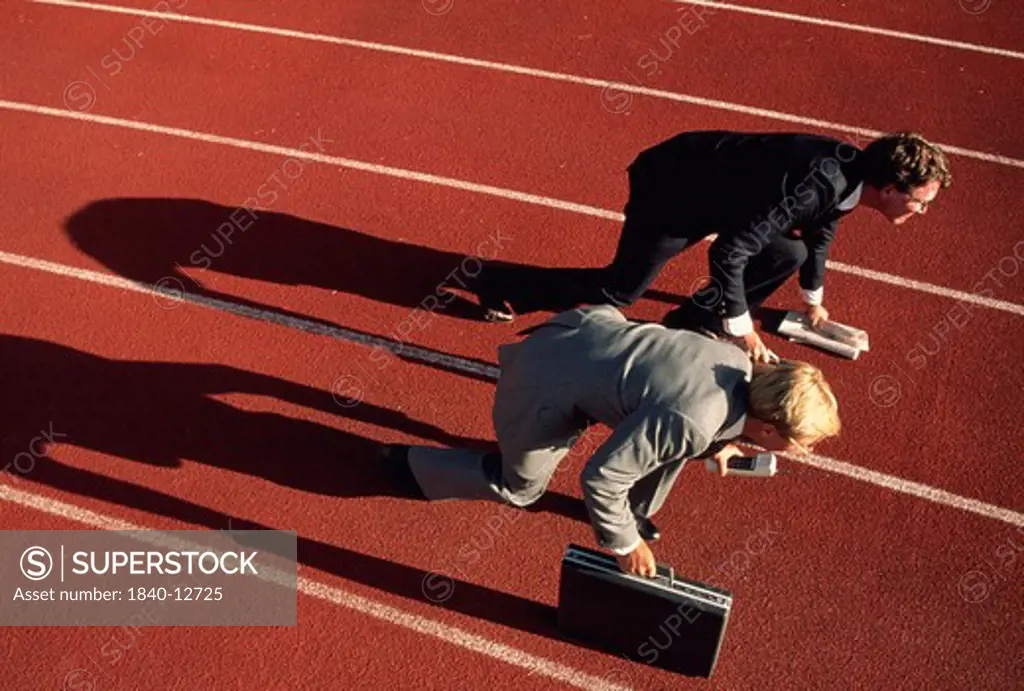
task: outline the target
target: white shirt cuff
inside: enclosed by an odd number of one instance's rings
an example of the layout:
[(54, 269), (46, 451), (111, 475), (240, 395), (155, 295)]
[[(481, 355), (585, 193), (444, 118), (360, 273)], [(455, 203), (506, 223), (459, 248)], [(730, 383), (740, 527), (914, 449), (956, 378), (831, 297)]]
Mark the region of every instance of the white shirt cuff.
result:
[(809, 305), (821, 305), (823, 297), (823, 287), (812, 290), (801, 289), (803, 296), (804, 302)]
[(628, 554), (635, 550), (642, 542), (642, 538), (638, 537), (636, 541), (628, 547), (622, 548), (614, 548), (610, 550), (618, 556), (623, 556)]
[(723, 319), (723, 326), (726, 332), (731, 336), (744, 336), (754, 331), (753, 324), (748, 311), (738, 316)]

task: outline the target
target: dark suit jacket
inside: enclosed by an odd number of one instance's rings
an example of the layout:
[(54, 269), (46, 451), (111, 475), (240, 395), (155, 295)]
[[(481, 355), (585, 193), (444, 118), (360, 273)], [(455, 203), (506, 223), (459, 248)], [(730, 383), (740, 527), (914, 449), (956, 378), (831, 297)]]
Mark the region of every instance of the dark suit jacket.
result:
[(743, 277), (748, 260), (780, 234), (793, 236), (797, 230), (808, 249), (808, 259), (800, 270), (800, 286), (810, 291), (822, 286), (828, 247), (834, 238), (840, 217), (849, 212), (837, 208), (863, 182), (858, 163), (859, 149), (838, 139), (809, 134), (702, 131), (684, 132), (641, 153), (630, 166), (630, 198), (625, 212), (649, 219), (658, 233), (700, 239), (714, 232), (719, 236), (710, 249), (710, 276), (722, 285), (725, 317), (739, 316), (747, 310)]

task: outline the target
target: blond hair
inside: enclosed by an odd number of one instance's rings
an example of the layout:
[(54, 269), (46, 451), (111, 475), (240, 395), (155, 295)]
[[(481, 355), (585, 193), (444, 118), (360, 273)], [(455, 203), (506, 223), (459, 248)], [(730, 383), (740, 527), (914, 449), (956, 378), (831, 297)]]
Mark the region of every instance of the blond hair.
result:
[(755, 364), (749, 388), (749, 411), (751, 415), (775, 426), (781, 434), (802, 444), (811, 444), (839, 434), (841, 425), (838, 414), (838, 403), (821, 370), (806, 362), (784, 360), (775, 364)]

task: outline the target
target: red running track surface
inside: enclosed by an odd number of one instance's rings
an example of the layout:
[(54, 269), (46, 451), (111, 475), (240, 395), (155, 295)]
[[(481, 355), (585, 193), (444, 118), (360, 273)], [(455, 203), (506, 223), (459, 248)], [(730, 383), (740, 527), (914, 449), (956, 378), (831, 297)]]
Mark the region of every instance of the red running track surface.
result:
[[(609, 258), (619, 230), (614, 220), (323, 164), (307, 164), (258, 223), (203, 271), (188, 261), (236, 206), (282, 169), (283, 156), (4, 109), (5, 202), (1, 252), (54, 264), (3, 267), (4, 458), (16, 453), (50, 421), (72, 441), (52, 446), (29, 474), (3, 480), (16, 490), (152, 528), (229, 528), (231, 521), (298, 531), (301, 575), (326, 585), (495, 642), (567, 667), (578, 677), (644, 689), (706, 686), (559, 640), (552, 624), (559, 555), (567, 542), (592, 543), (574, 478), (582, 459), (565, 464), (538, 510), (509, 514), (476, 502), (429, 506), (392, 496), (372, 462), (376, 441), (489, 444), (490, 380), (399, 357), (373, 360), (367, 346), (98, 283), (78, 268), (152, 284), (169, 275), (225, 301), (363, 334), (399, 339), (485, 367), (517, 327), (474, 323), (453, 307), (410, 331), (401, 331), (414, 307), (490, 237), (509, 235), (502, 259), (548, 265), (597, 265)], [(659, 521), (666, 535), (656, 554), (679, 571), (730, 588), (738, 602), (713, 685), (717, 688), (1000, 688), (1021, 676), (1021, 592), (1012, 579), (1023, 538), (1013, 524), (793, 463), (791, 473), (766, 483), (717, 480), (696, 466), (687, 470)], [(166, 25), (109, 84), (90, 112), (293, 148), (322, 131), (326, 153), (617, 210), (625, 200), (624, 167), (639, 149), (682, 128), (793, 129), (778, 121), (637, 96), (627, 114), (601, 108), (600, 89), (366, 50), (219, 28)], [(771, 339), (778, 352), (823, 365), (841, 398), (846, 432), (822, 454), (1017, 512), (1021, 439), (1014, 415), (1020, 388), (1020, 313), (960, 306), (946, 298), (833, 271), (829, 276), (829, 309), (872, 332), (873, 350), (854, 364)], [(549, 688), (559, 681), (361, 612), (301, 593), (296, 629), (145, 629), (128, 643), (126, 631), (98, 629), (10, 629), (1, 664), (20, 688), (366, 688)], [(650, 86), (881, 130), (902, 123), (902, 87), (849, 69), (848, 55), (922, 71), (909, 115), (934, 139), (1009, 157), (1020, 156), (1015, 61), (721, 12), (687, 43), (665, 69)], [(672, 13), (657, 4), (623, 8), (602, 1), (530, 15), (491, 4), (458, 3), (439, 17), (415, 3), (217, 3), (191, 0), (184, 11), (609, 79), (654, 44)], [(897, 232), (861, 211), (845, 225), (833, 259), (971, 293), (987, 275), (995, 298), (1020, 304), (1018, 168), (954, 156), (956, 182), (932, 213)], [(0, 99), (60, 108), (65, 86), (95, 70), (139, 18), (25, 3), (0, 31), (7, 65)], [(702, 277), (706, 262), (699, 248), (673, 263), (630, 315), (655, 319)], [(1014, 48), (1004, 26), (981, 35), (937, 11), (914, 31)], [(83, 525), (5, 500), (0, 508), (10, 529), (67, 529)], [(429, 600), (422, 581), (431, 571), (452, 575), (453, 595), (440, 605)], [(907, 29), (893, 10), (864, 17), (836, 7), (832, 18)], [(338, 406), (338, 381), (361, 386), (359, 405)], [(102, 650), (114, 634), (126, 649), (115, 665)], [(736, 59), (757, 49), (769, 51), (755, 69)], [(787, 285), (773, 306), (796, 305), (796, 288)], [(775, 9), (812, 12), (793, 1)]]

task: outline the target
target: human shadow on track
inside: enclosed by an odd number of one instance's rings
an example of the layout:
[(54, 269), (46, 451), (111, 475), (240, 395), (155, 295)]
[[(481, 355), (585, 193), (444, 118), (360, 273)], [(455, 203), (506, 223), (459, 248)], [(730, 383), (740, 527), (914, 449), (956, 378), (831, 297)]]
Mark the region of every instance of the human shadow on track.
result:
[[(481, 266), (470, 255), (432, 249), (270, 211), (240, 209), (195, 199), (121, 198), (100, 200), (85, 206), (66, 220), (66, 231), (73, 244), (121, 276), (159, 289), (167, 297), (153, 296), (159, 306), (170, 308), (181, 299), (352, 341), (377, 341), (384, 339), (401, 348), (428, 320), (439, 316), (472, 319), (480, 318), (480, 307), (461, 295), (460, 283), (467, 283)], [(379, 336), (207, 287), (203, 282), (218, 273), (284, 285), (306, 285), (348, 293), (411, 309), (431, 310), (433, 314), (417, 313), (415, 322), (393, 324), (395, 333)], [(429, 364), (443, 370), (483, 380), (492, 378), (482, 373), (495, 367), (493, 363), (461, 357), (469, 366), (455, 367), (444, 364), (452, 356), (428, 348), (413, 346), (427, 355), (424, 359), (400, 353), (402, 359)], [(502, 239), (480, 248), (482, 254), (497, 255)]]
[[(53, 489), (212, 529), (239, 530), (267, 528), (161, 492), (58, 461), (49, 454), (50, 443), (65, 444), (160, 467), (176, 467), (184, 459), (250, 475), (305, 491), (334, 496), (396, 496), (390, 478), (378, 467), (376, 442), (324, 425), (270, 413), (248, 412), (215, 398), (230, 394), (267, 397), (393, 429), (453, 446), (472, 447), (486, 443), (452, 435), (434, 426), (364, 402), (341, 412), (330, 393), (285, 380), (218, 365), (113, 360), (37, 339), (0, 335), (0, 409), (4, 410), (0, 458), (11, 459), (28, 450), (31, 459), (16, 461), (2, 484), (31, 492), (37, 483)], [(298, 557), (301, 564), (409, 599), (431, 602), (424, 593), (427, 572), (312, 539), (299, 538)], [(546, 636), (557, 636), (553, 607), (460, 580), (448, 579), (455, 592), (441, 604), (445, 609)], [(554, 511), (585, 512), (580, 501), (556, 495), (545, 504)]]
[[(104, 358), (58, 344), (18, 336), (0, 335), (0, 401), (4, 412), (0, 442), (1, 458), (11, 459), (52, 423), (59, 442), (150, 465), (174, 469), (185, 460), (255, 477), (306, 492), (339, 497), (404, 496), (378, 460), (379, 443), (336, 427), (277, 413), (245, 410), (219, 398), (230, 396), (266, 398), (389, 429), (452, 447), (494, 450), (492, 442), (462, 437), (399, 412), (291, 381), (217, 364), (131, 361)], [(551, 499), (538, 509), (586, 521), (585, 510), (566, 497)]]
[(44, 341), (6, 335), (0, 337), (0, 374), (3, 384), (3, 453), (9, 458), (24, 450), (26, 445), (51, 420), (63, 443), (160, 467), (178, 467), (183, 459), (261, 478), (299, 490), (335, 496), (390, 495), (391, 482), (378, 468), (376, 442), (331, 426), (276, 413), (247, 411), (218, 398), (237, 396), (267, 398), (390, 429), (445, 444), (479, 446), (481, 441), (454, 435), (428, 423), (364, 401), (351, 406), (351, 401), (310, 386), (222, 365), (114, 360)]
[(347, 228), (333, 226), (274, 211), (229, 207), (198, 199), (142, 198), (114, 198), (93, 202), (74, 213), (66, 222), (67, 233), (76, 246), (120, 275), (144, 283), (155, 284), (266, 309), (274, 308), (250, 302), (236, 295), (215, 292), (203, 285), (203, 276), (225, 274), (282, 285), (304, 285), (347, 293), (406, 308), (432, 308), (437, 315), (477, 319), (480, 315), (476, 305), (447, 294), (445, 288), (460, 290), (459, 280), (466, 284), (480, 269), (480, 260), (498, 256), (505, 250), (504, 240), (481, 241), (473, 251), (461, 254), (383, 238)]

